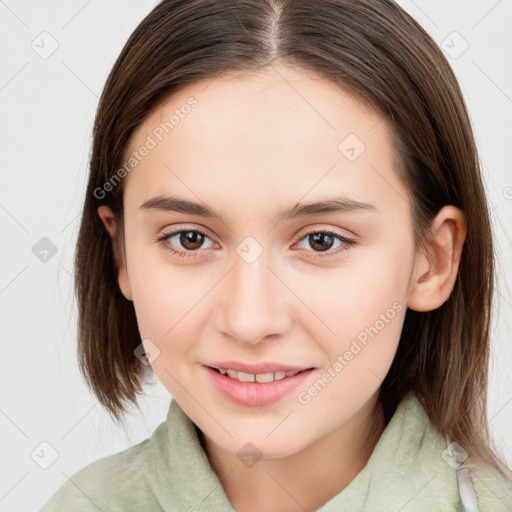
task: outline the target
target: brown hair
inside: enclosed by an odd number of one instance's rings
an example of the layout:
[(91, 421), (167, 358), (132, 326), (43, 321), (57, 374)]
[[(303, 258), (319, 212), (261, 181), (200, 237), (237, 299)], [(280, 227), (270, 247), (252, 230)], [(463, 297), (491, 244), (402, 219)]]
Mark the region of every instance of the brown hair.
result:
[(491, 311), (495, 276), (494, 251), (490, 220), (472, 128), (457, 79), (441, 51), (420, 24), (390, 0), (163, 0), (149, 13), (130, 36), (106, 81), (96, 116), (89, 178), (76, 252), (76, 288), (79, 310), (78, 349), (82, 373), (103, 406), (118, 420), (127, 402), (136, 403), (147, 369), (133, 354), (141, 340), (132, 303), (119, 292), (112, 242), (96, 211), (100, 204), (110, 205), (121, 225), (114, 241), (122, 251), (123, 181), (107, 194), (103, 186), (122, 166), (132, 134), (150, 112), (178, 88), (231, 71), (255, 72), (276, 61), (313, 71), (336, 82), (382, 115), (392, 126), (399, 163), (396, 168), (411, 194), (415, 240), (418, 248), (426, 242), (431, 221), (442, 206), (450, 204), (462, 209), (467, 218), (467, 233), (458, 275), (451, 297), (440, 307), (430, 312), (407, 311), (396, 357), (381, 387), (380, 400), (388, 420), (405, 394), (412, 392), (420, 399), (435, 429), (449, 440), (458, 442), (470, 455), (470, 460), (480, 460), (497, 468), (505, 468), (491, 447), (486, 410)]

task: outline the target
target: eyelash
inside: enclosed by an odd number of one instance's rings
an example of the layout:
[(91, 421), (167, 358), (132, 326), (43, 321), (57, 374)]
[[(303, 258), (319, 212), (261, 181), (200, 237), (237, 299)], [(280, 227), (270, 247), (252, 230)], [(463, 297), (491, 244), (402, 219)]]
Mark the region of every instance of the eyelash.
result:
[[(331, 231), (319, 229), (314, 229), (304, 233), (303, 235), (297, 243), (313, 234), (322, 234), (334, 237), (344, 244), (343, 246), (334, 251), (317, 252), (313, 251), (306, 251), (309, 252), (313, 252), (313, 258), (321, 257), (320, 258), (331, 256), (348, 249), (351, 247), (356, 245), (356, 241), (343, 236)], [(175, 230), (158, 237), (157, 240), (166, 250), (179, 257), (190, 257), (195, 258), (200, 250), (194, 251), (183, 251), (174, 249), (168, 240), (177, 234), (189, 232), (199, 233), (204, 237), (210, 238), (207, 234), (199, 229), (178, 229), (180, 230)]]

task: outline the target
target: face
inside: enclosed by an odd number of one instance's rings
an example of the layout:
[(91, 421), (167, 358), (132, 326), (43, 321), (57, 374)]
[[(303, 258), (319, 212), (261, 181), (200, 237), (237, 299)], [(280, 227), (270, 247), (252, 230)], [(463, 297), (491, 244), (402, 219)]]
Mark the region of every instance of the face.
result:
[[(134, 304), (140, 332), (156, 375), (192, 420), (218, 446), (234, 454), (250, 441), (265, 458), (283, 457), (299, 451), (349, 422), (377, 393), (395, 355), (405, 315), (415, 259), (410, 197), (394, 170), (395, 156), (389, 127), (378, 114), (367, 109), (337, 85), (306, 71), (282, 67), (253, 74), (232, 74), (185, 87), (152, 112), (134, 134), (129, 152), (145, 153), (125, 178), (124, 191), (126, 265), (118, 277), (122, 291)], [(310, 370), (273, 384), (239, 383), (208, 368), (221, 362), (270, 365)], [(220, 391), (220, 378), (235, 397)], [(191, 209), (169, 197), (199, 205)], [(173, 126), (165, 125), (174, 113)], [(326, 202), (324, 206), (303, 206)]]

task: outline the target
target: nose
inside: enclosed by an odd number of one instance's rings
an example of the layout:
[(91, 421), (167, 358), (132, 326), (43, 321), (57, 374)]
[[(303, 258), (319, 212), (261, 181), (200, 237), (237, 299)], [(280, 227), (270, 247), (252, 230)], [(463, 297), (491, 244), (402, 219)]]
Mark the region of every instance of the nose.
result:
[(269, 262), (264, 253), (255, 261), (249, 263), (237, 255), (234, 256), (234, 266), (217, 288), (216, 305), (214, 317), (217, 331), (243, 345), (254, 345), (264, 341), (274, 340), (278, 336), (283, 334), (290, 328), (291, 320), (291, 306), (292, 295), (277, 275), (275, 271), (268, 266)]

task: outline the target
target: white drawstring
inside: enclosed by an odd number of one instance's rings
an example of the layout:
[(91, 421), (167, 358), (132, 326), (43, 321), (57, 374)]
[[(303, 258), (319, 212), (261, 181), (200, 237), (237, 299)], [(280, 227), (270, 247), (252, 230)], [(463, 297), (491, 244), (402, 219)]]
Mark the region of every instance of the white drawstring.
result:
[(468, 469), (461, 469), (457, 471), (458, 489), (459, 493), (465, 512), (480, 512), (477, 499), (477, 495), (472, 480), (470, 472)]

